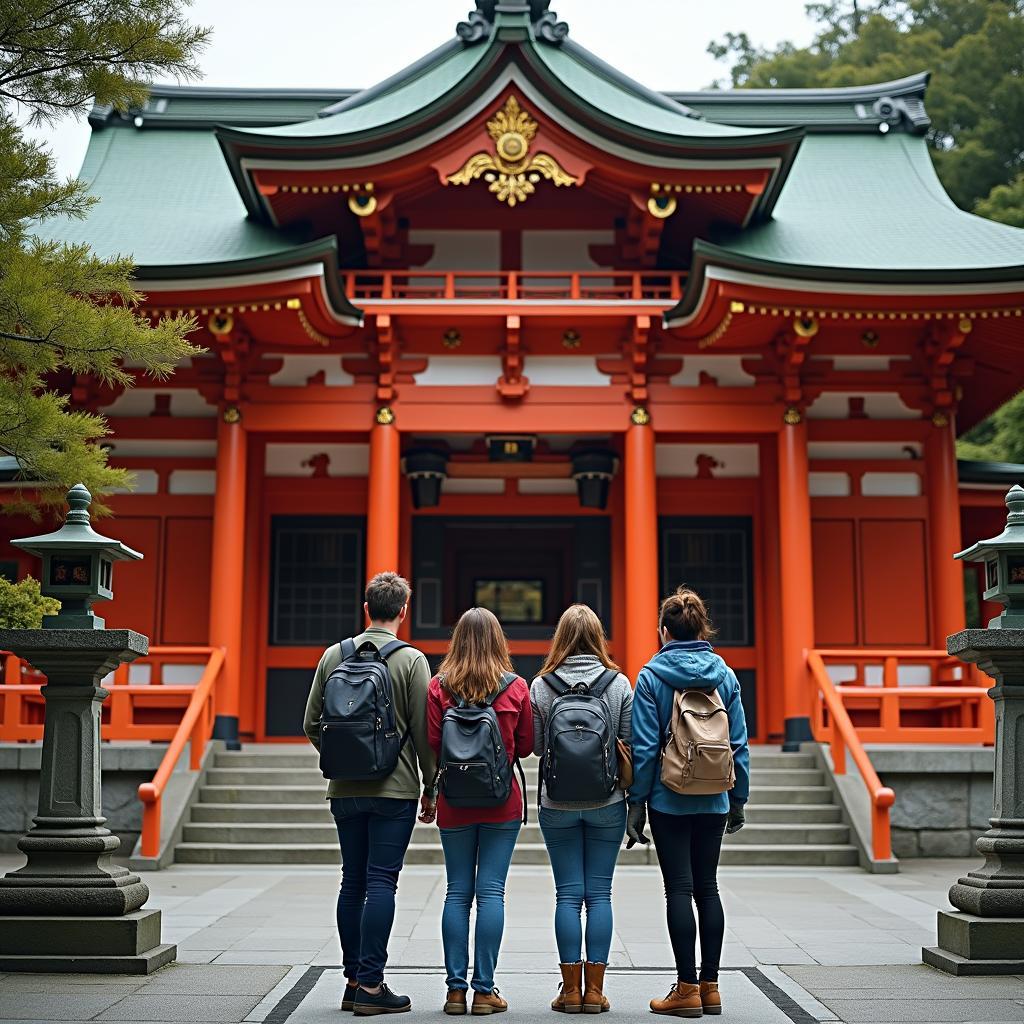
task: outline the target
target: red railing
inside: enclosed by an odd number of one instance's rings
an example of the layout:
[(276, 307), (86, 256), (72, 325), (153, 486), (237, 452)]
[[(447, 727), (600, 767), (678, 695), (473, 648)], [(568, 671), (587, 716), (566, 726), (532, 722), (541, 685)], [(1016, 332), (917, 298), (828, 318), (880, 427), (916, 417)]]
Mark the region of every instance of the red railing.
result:
[[(991, 744), (994, 739), (994, 709), (979, 671), (938, 650), (894, 650), (876, 651), (832, 649), (809, 651), (806, 657), (812, 683), (812, 730), (816, 741), (829, 743), (835, 775), (845, 775), (847, 750), (855, 761), (871, 802), (871, 853), (876, 860), (892, 859), (890, 809), (895, 801), (893, 789), (883, 786), (862, 743), (946, 743)], [(900, 668), (914, 668), (929, 676), (929, 685), (900, 685)], [(827, 666), (852, 670), (851, 682), (835, 683)]]
[[(830, 678), (820, 653), (811, 650), (808, 654), (808, 666), (820, 697), (815, 703), (816, 707), (825, 706), (829, 713), (828, 740), (830, 746), (835, 775), (846, 775), (846, 750), (850, 751), (866, 788), (871, 805), (871, 837), (872, 855), (874, 859), (884, 861), (892, 859), (890, 809), (896, 800), (893, 789), (883, 786), (868, 757), (838, 693)], [(815, 736), (820, 742), (826, 739), (820, 733), (820, 722), (816, 721)]]
[(199, 771), (207, 743), (211, 736), (214, 718), (214, 690), (225, 661), (224, 649), (212, 648), (202, 677), (194, 689), (191, 699), (152, 781), (139, 785), (138, 794), (143, 803), (143, 819), (141, 839), (141, 853), (143, 857), (155, 857), (159, 856), (163, 793), (188, 741), (190, 748), (190, 770)]
[(681, 298), (686, 275), (682, 272), (660, 271), (578, 271), (504, 271), (358, 270), (344, 272), (342, 276), (346, 293), (351, 300), (433, 301), (437, 300), (542, 302), (649, 301), (675, 302)]

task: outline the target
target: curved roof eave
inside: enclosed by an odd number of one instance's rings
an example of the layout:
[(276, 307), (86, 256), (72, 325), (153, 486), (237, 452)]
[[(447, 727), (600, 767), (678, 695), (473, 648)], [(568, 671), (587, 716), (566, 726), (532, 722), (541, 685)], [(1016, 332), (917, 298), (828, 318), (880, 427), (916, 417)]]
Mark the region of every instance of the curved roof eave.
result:
[(790, 279), (795, 282), (810, 281), (872, 285), (931, 286), (961, 284), (997, 284), (1017, 281), (1024, 291), (1024, 265), (988, 267), (927, 269), (871, 268), (827, 266), (778, 262), (740, 255), (720, 246), (699, 240), (693, 245), (694, 258), (684, 294), (679, 303), (664, 313), (663, 322), (667, 328), (678, 326), (697, 312), (704, 295), (708, 269), (714, 267), (748, 272), (770, 278)]
[(362, 326), (365, 312), (352, 304), (341, 285), (336, 238), (326, 237), (280, 252), (252, 258), (200, 264), (136, 265), (135, 276), (138, 281), (153, 280), (168, 281), (194, 279), (198, 276), (206, 278), (235, 278), (257, 273), (289, 269), (311, 263), (322, 263), (324, 291), (332, 313), (339, 321), (351, 326)]
[(886, 82), (863, 85), (815, 88), (750, 88), (692, 91), (671, 91), (667, 94), (685, 104), (687, 99), (705, 105), (721, 103), (725, 104), (736, 101), (773, 103), (786, 100), (810, 101), (829, 100), (856, 102), (873, 101), (886, 96), (895, 97), (924, 94), (929, 82), (931, 71), (923, 71), (902, 78)]

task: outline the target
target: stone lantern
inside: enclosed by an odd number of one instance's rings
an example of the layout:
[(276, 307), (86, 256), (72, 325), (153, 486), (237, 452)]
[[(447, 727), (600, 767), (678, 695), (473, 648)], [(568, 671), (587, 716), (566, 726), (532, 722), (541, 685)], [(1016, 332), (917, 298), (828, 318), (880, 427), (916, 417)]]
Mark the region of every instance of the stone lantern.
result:
[(62, 528), (50, 534), (12, 543), (43, 558), (42, 593), (63, 601), (59, 614), (45, 617), (42, 629), (0, 629), (0, 647), (25, 659), (46, 676), (44, 733), (41, 756), (38, 810), (32, 829), (17, 843), (28, 862), (0, 879), (0, 971), (148, 974), (176, 957), (176, 947), (161, 943), (161, 918), (158, 910), (142, 910), (150, 891), (137, 875), (111, 862), (120, 845), (102, 817), (100, 745), (101, 704), (108, 695), (100, 682), (118, 666), (148, 653), (148, 638), (129, 629), (111, 630), (91, 610), (93, 602), (113, 597), (113, 562), (143, 555), (92, 530), (88, 509), (92, 495), (80, 484), (67, 494), (70, 511)]
[(956, 911), (938, 913), (938, 946), (923, 949), (923, 961), (955, 975), (1024, 974), (1024, 489), (1015, 485), (1006, 496), (1008, 513), (1006, 529), (998, 537), (979, 542), (955, 557), (986, 563), (986, 599), (1003, 604), (1006, 609), (983, 629), (966, 629), (947, 638), (947, 651), (963, 661), (977, 665), (996, 682), (989, 693), (995, 703), (995, 735), (992, 827), (978, 839), (977, 846), (986, 863), (958, 880), (949, 890), (949, 899)]

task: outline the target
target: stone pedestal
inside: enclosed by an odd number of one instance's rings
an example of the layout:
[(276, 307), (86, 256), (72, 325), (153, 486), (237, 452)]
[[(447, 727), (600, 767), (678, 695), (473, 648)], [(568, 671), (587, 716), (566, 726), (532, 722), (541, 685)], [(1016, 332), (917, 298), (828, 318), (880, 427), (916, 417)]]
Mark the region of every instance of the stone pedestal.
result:
[(38, 810), (32, 829), (17, 844), (28, 860), (24, 866), (0, 878), (0, 970), (147, 973), (175, 957), (175, 947), (160, 943), (160, 912), (142, 910), (150, 891), (137, 875), (111, 862), (120, 841), (106, 828), (101, 809), (100, 708), (108, 693), (99, 683), (111, 670), (148, 652), (148, 638), (129, 630), (45, 629), (41, 630), (0, 630), (0, 648), (16, 652), (48, 677), (42, 692), (46, 702)]
[(924, 961), (954, 974), (1024, 974), (1024, 629), (966, 629), (948, 638), (947, 647), (949, 653), (978, 666), (996, 681), (989, 693), (995, 704), (996, 734), (992, 826), (976, 843), (986, 862), (953, 885), (948, 896), (957, 912), (939, 912), (937, 946), (922, 950)]

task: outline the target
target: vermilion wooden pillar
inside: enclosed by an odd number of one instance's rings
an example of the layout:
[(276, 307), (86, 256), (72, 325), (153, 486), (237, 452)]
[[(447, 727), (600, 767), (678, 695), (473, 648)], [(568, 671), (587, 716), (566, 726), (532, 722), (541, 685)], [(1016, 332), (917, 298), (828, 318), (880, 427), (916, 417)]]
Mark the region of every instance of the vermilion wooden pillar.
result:
[(932, 596), (932, 647), (944, 650), (946, 637), (964, 628), (965, 618), (963, 575), (962, 565), (953, 560), (953, 554), (962, 549), (958, 482), (956, 462), (954, 428), (949, 423), (933, 427), (925, 445), (926, 473), (929, 525), (929, 560), (931, 564)]
[(810, 740), (810, 694), (805, 652), (814, 646), (813, 583), (811, 516), (808, 473), (807, 428), (803, 418), (798, 423), (786, 423), (778, 436), (778, 453), (780, 600), (781, 610), (784, 723), (784, 750), (797, 751), (801, 743)]
[(377, 415), (377, 420), (370, 434), (367, 523), (366, 562), (365, 576), (368, 580), (378, 573), (386, 571), (398, 572), (399, 566), (400, 528), (400, 435), (389, 409), (381, 409)]
[(243, 629), (243, 602), (245, 565), (246, 481), (246, 437), (238, 409), (232, 406), (221, 411), (217, 436), (216, 485), (214, 504), (212, 539), (210, 620), (209, 635), (211, 645), (225, 650), (225, 662), (215, 701), (216, 713), (213, 737), (225, 740), (229, 749), (238, 749)]
[(645, 410), (639, 408), (633, 412), (633, 422), (626, 432), (624, 451), (625, 529), (625, 585), (622, 589), (625, 603), (625, 629), (624, 668), (634, 685), (639, 671), (657, 649), (657, 623), (659, 578), (655, 456), (655, 434)]

